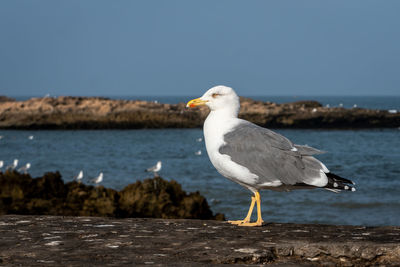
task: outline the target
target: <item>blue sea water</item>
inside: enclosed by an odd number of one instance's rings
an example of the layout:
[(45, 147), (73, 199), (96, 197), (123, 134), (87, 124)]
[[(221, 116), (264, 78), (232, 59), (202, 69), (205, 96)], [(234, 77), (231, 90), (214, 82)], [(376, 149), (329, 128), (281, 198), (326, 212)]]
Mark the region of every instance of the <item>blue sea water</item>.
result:
[[(104, 172), (104, 186), (119, 189), (131, 183), (152, 176), (145, 173), (144, 169), (153, 165), (160, 159), (164, 164), (160, 174), (165, 179), (178, 181), (186, 191), (200, 191), (207, 199), (213, 211), (224, 213), (228, 219), (240, 219), (246, 215), (252, 193), (218, 174), (210, 162), (206, 153), (204, 143), (196, 140), (203, 136), (201, 129), (167, 129), (147, 130), (128, 130), (28, 131), (0, 130), (0, 160), (4, 160), (6, 165), (10, 165), (14, 158), (18, 158), (21, 166), (30, 161), (32, 165), (30, 172), (32, 176), (37, 177), (48, 171), (60, 171), (65, 181), (69, 181), (82, 169), (87, 180), (98, 175), (100, 171)], [(262, 191), (263, 220), (273, 222), (316, 223), (355, 225), (400, 225), (400, 129), (376, 129), (372, 130), (342, 131), (334, 130), (276, 130), (298, 144), (306, 144), (329, 152), (318, 156), (332, 172), (355, 181), (357, 185), (357, 191), (337, 194), (322, 189), (285, 192)], [(194, 155), (197, 150), (203, 151), (202, 155)], [(31, 134), (33, 139), (28, 139)]]

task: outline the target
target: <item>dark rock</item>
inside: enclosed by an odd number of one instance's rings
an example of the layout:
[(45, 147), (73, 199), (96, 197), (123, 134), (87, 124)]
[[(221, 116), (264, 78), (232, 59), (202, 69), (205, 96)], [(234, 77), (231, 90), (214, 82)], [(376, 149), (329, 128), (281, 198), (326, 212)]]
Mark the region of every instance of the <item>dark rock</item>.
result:
[(17, 101), (13, 98), (12, 98), (5, 96), (0, 95), (0, 103), (3, 102), (14, 102)]
[[(34, 98), (21, 102), (0, 102), (0, 129), (115, 129), (162, 128), (188, 128), (201, 127), (208, 113), (208, 108), (204, 107), (191, 109), (187, 109), (184, 103), (176, 104), (167, 104), (129, 100), (117, 100), (95, 97), (61, 97), (55, 98)], [(240, 117), (262, 126), (273, 128), (330, 128), (338, 129), (373, 128), (392, 128), (400, 126), (400, 112), (392, 113), (382, 110), (373, 110), (357, 108), (348, 109), (340, 108), (326, 108), (316, 101), (300, 101), (292, 103), (278, 104), (269, 102), (255, 101), (251, 99), (242, 97)]]
[(181, 185), (174, 181), (168, 182), (158, 177), (151, 179), (147, 179), (142, 182), (138, 181), (134, 184), (129, 185), (120, 191), (119, 205), (121, 214), (121, 217), (146, 217), (169, 218), (197, 218), (201, 219), (212, 218), (213, 216), (205, 198), (199, 194), (199, 192), (187, 194), (182, 190)]
[(119, 192), (102, 186), (94, 187), (75, 182), (64, 183), (59, 172), (47, 173), (42, 177), (32, 179), (29, 174), (23, 174), (13, 171), (7, 171), (0, 174), (0, 214), (34, 214), (80, 216), (104, 216), (125, 218), (130, 217), (180, 218), (205, 219), (223, 219), (223, 215), (218, 214), (214, 217), (205, 198), (198, 193), (186, 193), (177, 182), (164, 180), (159, 177), (142, 181), (129, 185)]
[(317, 108), (322, 107), (322, 104), (316, 101), (308, 100), (304, 101), (298, 101), (291, 103), (287, 103), (290, 105), (291, 105), (296, 108)]
[(92, 217), (68, 217), (5, 215), (0, 217), (0, 264), (6, 266), (90, 266), (94, 265), (109, 266), (163, 265), (184, 266), (215, 265), (228, 264), (255, 265), (266, 264), (273, 266), (400, 266), (400, 227), (375, 227), (268, 223), (261, 227), (238, 227), (225, 222), (199, 220), (155, 219), (132, 218), (123, 219)]

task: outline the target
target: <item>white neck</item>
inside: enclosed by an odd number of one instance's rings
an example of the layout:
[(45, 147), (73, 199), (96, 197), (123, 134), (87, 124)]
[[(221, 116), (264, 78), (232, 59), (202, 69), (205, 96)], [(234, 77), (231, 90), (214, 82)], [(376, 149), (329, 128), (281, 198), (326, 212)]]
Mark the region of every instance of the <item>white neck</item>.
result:
[[(220, 146), (223, 145), (224, 141), (223, 136), (234, 128), (240, 120), (237, 119), (237, 111), (230, 109), (219, 109), (217, 110), (212, 110), (209, 114), (207, 118), (204, 123), (204, 134), (207, 151), (209, 153), (212, 151), (217, 151)], [(213, 156), (209, 154), (210, 158)]]
[(213, 109), (211, 109), (210, 114), (207, 116), (216, 116), (222, 118), (237, 118), (239, 113), (240, 106), (236, 106), (236, 105), (234, 106), (227, 106), (223, 108)]

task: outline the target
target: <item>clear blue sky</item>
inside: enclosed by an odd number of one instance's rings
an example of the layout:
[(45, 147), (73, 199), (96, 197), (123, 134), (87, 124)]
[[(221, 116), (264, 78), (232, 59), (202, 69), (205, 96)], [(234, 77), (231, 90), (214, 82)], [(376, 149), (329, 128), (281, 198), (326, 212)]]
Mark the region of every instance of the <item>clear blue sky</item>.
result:
[(241, 95), (400, 95), (400, 0), (323, 1), (253, 1), (214, 0), (210, 1), (154, 1), (150, 0), (134, 1), (67, 0), (63, 1), (49, 0), (0, 0), (0, 95), (93, 95), (198, 95), (213, 85), (224, 84), (234, 87)]

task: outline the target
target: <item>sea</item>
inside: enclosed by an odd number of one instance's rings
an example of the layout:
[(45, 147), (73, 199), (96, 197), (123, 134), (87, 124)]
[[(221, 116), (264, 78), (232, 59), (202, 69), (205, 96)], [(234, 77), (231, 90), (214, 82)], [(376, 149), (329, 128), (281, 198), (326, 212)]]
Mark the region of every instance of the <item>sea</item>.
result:
[[(162, 168), (159, 175), (165, 179), (178, 181), (186, 192), (198, 191), (206, 197), (213, 213), (224, 213), (227, 219), (243, 219), (247, 213), (251, 198), (251, 192), (221, 176), (214, 168), (208, 158), (204, 142), (202, 129), (143, 129), (135, 130), (0, 130), (0, 160), (4, 160), (5, 166), (11, 165), (14, 159), (19, 159), (19, 167), (31, 162), (30, 174), (34, 177), (42, 176), (46, 172), (59, 170), (65, 182), (69, 182), (83, 169), (85, 184), (101, 172), (105, 173), (102, 185), (119, 190), (131, 183), (153, 177), (144, 170), (154, 165), (157, 161), (162, 160)], [(400, 128), (386, 129), (344, 130), (325, 130), (273, 129), (298, 144), (306, 144), (328, 152), (317, 156), (332, 172), (352, 180), (356, 183), (357, 192), (348, 192), (334, 193), (323, 189), (299, 190), (288, 192), (278, 192), (267, 190), (261, 191), (263, 220), (267, 222), (296, 223), (314, 223), (344, 225), (365, 225), (369, 226), (400, 225)], [(316, 100), (331, 107), (341, 105), (350, 108), (355, 105), (362, 108), (400, 110), (400, 97), (311, 97), (284, 97), (272, 96), (252, 97), (253, 99), (281, 103), (302, 100)], [(165, 103), (185, 102), (193, 97), (125, 97), (109, 97), (119, 99), (140, 99)]]

